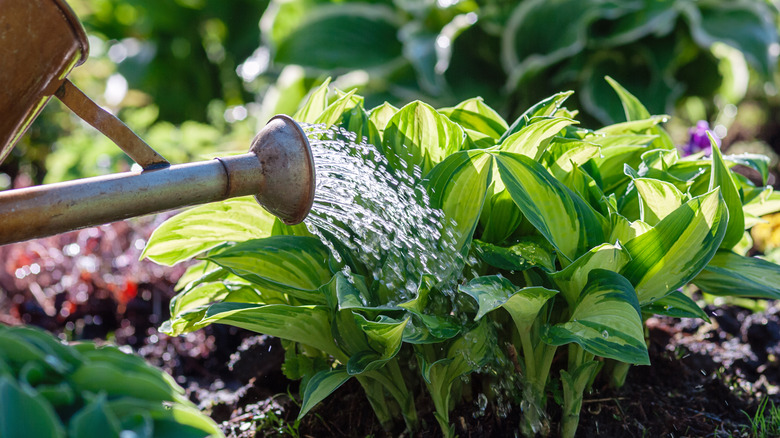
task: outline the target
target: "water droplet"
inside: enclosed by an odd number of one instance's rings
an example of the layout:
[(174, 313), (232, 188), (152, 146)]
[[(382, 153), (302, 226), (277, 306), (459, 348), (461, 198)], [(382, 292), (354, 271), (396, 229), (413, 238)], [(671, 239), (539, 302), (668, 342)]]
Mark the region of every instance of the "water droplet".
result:
[(604, 339), (608, 339), (609, 338), (609, 334), (607, 330), (604, 330), (601, 334)]

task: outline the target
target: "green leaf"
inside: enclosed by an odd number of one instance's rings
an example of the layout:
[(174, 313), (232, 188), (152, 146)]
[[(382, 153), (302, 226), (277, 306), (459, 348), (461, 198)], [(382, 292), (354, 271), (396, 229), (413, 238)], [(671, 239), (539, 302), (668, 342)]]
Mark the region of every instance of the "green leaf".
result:
[(0, 376), (0, 435), (4, 438), (25, 438), (29, 437), (44, 438), (64, 438), (65, 434), (64, 429), (55, 412), (43, 397), (35, 393), (32, 389), (20, 388), (11, 376)]
[(166, 405), (156, 402), (127, 398), (120, 398), (115, 400), (111, 400), (107, 403), (109, 410), (113, 412), (115, 416), (121, 419), (132, 417), (150, 418), (153, 423), (153, 438), (201, 438), (205, 436), (217, 438), (224, 436), (218, 426), (208, 417), (194, 407), (178, 404)]
[(105, 394), (100, 394), (88, 404), (72, 416), (68, 425), (70, 438), (90, 438), (99, 436), (110, 438), (114, 437), (118, 438), (120, 434), (120, 422), (113, 413), (107, 408)]
[(498, 148), (499, 150), (509, 152), (519, 153), (529, 157), (536, 161), (540, 159), (553, 137), (565, 128), (578, 122), (571, 119), (557, 117), (536, 121), (526, 126), (519, 130), (502, 141)]
[(611, 220), (612, 230), (608, 242), (624, 243), (646, 232), (652, 228), (651, 226), (640, 220), (630, 222), (623, 216), (617, 213), (614, 213), (610, 216)]
[(396, 169), (403, 170), (413, 176), (415, 166), (419, 167), (423, 177), (435, 166), (451, 154), (461, 149), (464, 136), (463, 129), (444, 115), (440, 114), (430, 106), (420, 101), (415, 101), (405, 106), (392, 116), (385, 129), (383, 137), (383, 147), (385, 155), (392, 166)]
[(398, 108), (386, 102), (374, 108), (369, 111), (369, 119), (375, 126), (378, 130), (380, 134), (383, 134), (386, 127), (394, 115), (398, 112)]
[(374, 67), (388, 63), (401, 55), (401, 44), (396, 35), (398, 31), (398, 19), (392, 10), (382, 5), (351, 3), (322, 5), (308, 10), (299, 26), (279, 41), (275, 51), (274, 61), (284, 64), (294, 64), (322, 69), (358, 69)]
[(336, 368), (336, 369), (321, 371), (314, 375), (307, 384), (303, 395), (303, 399), (298, 419), (300, 419), (314, 407), (318, 403), (326, 398), (352, 377), (344, 368)]
[(309, 300), (316, 304), (324, 304), (324, 297), (315, 291), (331, 279), (332, 275), (327, 262), (331, 252), (316, 238), (293, 236), (273, 236), (262, 239), (254, 239), (234, 245), (217, 254), (207, 255), (206, 259), (259, 286), (261, 290), (265, 288), (288, 294), (302, 300)]
[(709, 185), (709, 191), (719, 187), (728, 210), (728, 224), (726, 233), (721, 244), (721, 248), (726, 249), (731, 249), (741, 241), (745, 227), (745, 222), (742, 201), (737, 184), (731, 176), (731, 172), (724, 161), (718, 146), (714, 138), (708, 132), (712, 150), (712, 166)]
[(334, 356), (343, 358), (343, 354), (333, 341), (331, 330), (330, 309), (324, 306), (293, 306), (280, 304), (274, 305), (258, 305), (239, 303), (221, 303), (210, 306), (205, 318), (205, 322), (226, 324), (300, 343), (316, 348)]
[(444, 213), (446, 219), (454, 221), (453, 231), (456, 237), (455, 248), (461, 250), (469, 244), (472, 238), (482, 210), (492, 170), (492, 155), (479, 151), (461, 151), (453, 154), (440, 163), (428, 174), (426, 183), (430, 197), (430, 204), (432, 208), (441, 209)]
[(571, 172), (576, 168), (580, 167), (589, 160), (600, 156), (601, 149), (598, 145), (578, 140), (560, 139), (560, 141), (552, 141), (544, 153), (543, 161), (554, 177), (560, 181), (564, 181)]
[(224, 243), (231, 241), (239, 242), (269, 236), (275, 218), (258, 204), (252, 197), (242, 197), (200, 206), (175, 215), (159, 226), (152, 234), (141, 256), (146, 257), (161, 265), (171, 266)]
[(743, 297), (761, 298), (773, 300), (780, 299), (780, 266), (768, 261), (753, 257), (742, 256), (729, 251), (722, 250), (717, 252), (704, 269), (692, 280), (695, 285), (705, 292), (713, 295)]
[(481, 97), (476, 97), (462, 102), (454, 107), (444, 108), (437, 110), (442, 114), (446, 115), (449, 119), (463, 127), (466, 134), (475, 144), (477, 148), (484, 148), (493, 146), (501, 136), (508, 128), (506, 121), (494, 110), (485, 104)]
[(576, 302), (580, 299), (580, 295), (584, 289), (590, 274), (593, 270), (600, 269), (604, 269), (617, 272), (631, 260), (629, 253), (623, 248), (618, 245), (605, 244), (593, 248), (573, 262), (573, 263), (564, 269), (551, 275), (552, 279), (567, 301), (570, 307), (574, 307)]
[(88, 391), (96, 394), (104, 392), (110, 397), (120, 397), (124, 396), (151, 401), (181, 401), (186, 400), (165, 380), (145, 372), (129, 371), (112, 363), (106, 362), (92, 361), (85, 363), (70, 376), (71, 381), (81, 391)]
[(773, 213), (780, 211), (780, 192), (773, 191), (772, 187), (768, 187), (763, 193), (743, 206), (743, 211), (747, 214), (758, 217)]
[[(521, 212), (514, 202), (511, 196), (500, 180), (496, 180), (497, 173), (492, 173), (493, 183), (488, 190), (480, 219), (480, 223), (482, 230), (481, 239), (486, 242), (497, 243), (502, 243), (513, 234), (523, 221), (523, 217)], [(500, 191), (496, 192), (500, 185)]]
[(519, 332), (526, 332), (530, 329), (539, 312), (549, 299), (559, 292), (542, 287), (532, 287), (518, 288), (509, 280), (501, 276), (483, 276), (474, 279), (467, 284), (459, 286), (459, 291), (467, 294), (477, 301), (479, 308), (474, 320), (479, 320), (486, 314), (500, 307), (504, 308), (511, 316)]
[(326, 78), (317, 89), (310, 93), (305, 103), (298, 109), (293, 118), (299, 122), (304, 123), (314, 123), (324, 111), (327, 106), (328, 85), (330, 84), (330, 78)]
[(345, 113), (356, 106), (361, 104), (362, 98), (355, 95), (356, 90), (352, 90), (340, 98), (339, 98), (327, 107), (316, 119), (315, 123), (324, 125), (330, 127), (343, 118)]
[(377, 369), (393, 358), (399, 351), (401, 347), (404, 331), (409, 320), (408, 318), (400, 321), (389, 320), (383, 321), (371, 321), (367, 319), (362, 315), (358, 313), (353, 313), (354, 318), (357, 325), (366, 336), (372, 348), (372, 351), (365, 351), (351, 356), (347, 364), (347, 372), (351, 375), (356, 375), (368, 371)]
[(202, 284), (179, 294), (171, 301), (171, 318), (174, 319), (186, 312), (217, 302), (230, 302), (261, 303), (268, 304), (268, 300), (264, 300), (258, 292), (249, 286), (243, 285), (230, 285), (222, 283), (210, 283)]
[(665, 297), (647, 305), (642, 307), (642, 312), (646, 314), (666, 316), (676, 318), (699, 318), (709, 323), (710, 319), (702, 309), (689, 297), (683, 292), (676, 290)]
[(749, 62), (764, 76), (768, 76), (776, 69), (777, 55), (770, 52), (770, 46), (778, 40), (776, 26), (772, 20), (773, 13), (769, 10), (769, 6), (761, 2), (735, 0), (728, 2), (698, 2), (682, 8), (683, 16), (687, 19), (693, 39), (702, 47), (709, 49), (714, 42), (722, 42), (741, 51)]
[(503, 152), (497, 152), (495, 156), (502, 180), (513, 199), (529, 222), (553, 245), (566, 260), (572, 261), (590, 248), (604, 242), (604, 219), (589, 206), (578, 196), (554, 178), (538, 163), (523, 155)]
[(623, 268), (622, 273), (634, 286), (639, 297), (639, 301), (643, 305), (664, 297), (689, 281), (699, 273), (714, 255), (725, 235), (727, 220), (727, 209), (720, 195), (720, 191), (716, 189), (704, 195), (694, 198), (681, 206), (648, 231), (625, 243), (625, 247), (633, 259)]
[(594, 132), (598, 135), (613, 135), (654, 134), (648, 130), (650, 130), (659, 124), (667, 121), (669, 116), (663, 115), (654, 115), (647, 119), (630, 121), (608, 125)]
[(743, 153), (745, 154), (723, 156), (724, 160), (751, 168), (759, 172), (762, 177), (762, 185), (766, 185), (769, 174), (769, 166), (771, 161), (770, 158), (764, 155)]
[(606, 76), (605, 79), (618, 95), (624, 110), (627, 121), (641, 120), (650, 118), (651, 115), (642, 103), (632, 94), (611, 77)]
[(685, 200), (686, 196), (676, 188), (673, 184), (663, 181), (651, 178), (636, 178), (633, 181), (640, 199), (640, 219), (651, 226), (655, 225), (675, 210), (680, 207)]
[(573, 91), (560, 92), (542, 100), (528, 109), (519, 117), (512, 124), (503, 134), (499, 139), (499, 143), (503, 142), (510, 136), (521, 130), (530, 123), (533, 118), (537, 120), (555, 116), (558, 111), (562, 106), (565, 100), (573, 94)]
[(590, 272), (587, 283), (581, 294), (569, 321), (548, 328), (541, 333), (543, 341), (554, 346), (558, 346), (573, 342), (578, 344), (585, 350), (597, 356), (635, 364), (650, 365), (649, 358), (645, 342), (641, 316), (637, 295), (628, 280), (615, 272), (598, 269)]
[(502, 63), (510, 75), (509, 84), (513, 86), (519, 83), (528, 72), (535, 70), (541, 70), (578, 53), (586, 47), (588, 26), (601, 14), (598, 0), (526, 0), (517, 5), (508, 20), (502, 38), (502, 50), (501, 55)]
[(555, 269), (555, 253), (552, 247), (544, 240), (540, 238), (528, 237), (508, 247), (499, 246), (477, 240), (474, 241), (474, 247), (476, 255), (483, 261), (488, 264), (499, 269), (510, 271), (516, 271), (520, 272), (534, 267), (538, 267), (548, 272), (553, 272)]

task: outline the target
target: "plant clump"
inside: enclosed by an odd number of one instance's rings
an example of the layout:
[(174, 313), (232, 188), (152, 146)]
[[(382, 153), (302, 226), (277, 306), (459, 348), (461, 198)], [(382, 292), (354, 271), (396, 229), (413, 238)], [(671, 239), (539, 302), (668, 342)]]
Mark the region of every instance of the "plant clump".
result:
[[(359, 382), (380, 423), (390, 430), (401, 422), (412, 432), (420, 427), (417, 404), (425, 393), (444, 436), (455, 435), (449, 412), (460, 402), (471, 399), (478, 408), (492, 402), (503, 416), (519, 416), (523, 435), (550, 434), (550, 403), (560, 404), (562, 437), (574, 437), (584, 396), (599, 374), (614, 386), (623, 385), (630, 365), (650, 365), (644, 322), (656, 315), (709, 320), (690, 294), (694, 287), (708, 295), (772, 299), (780, 298), (780, 268), (772, 262), (749, 256), (750, 230), (762, 216), (780, 209), (780, 197), (767, 186), (768, 158), (757, 155), (724, 156), (711, 137), (711, 156), (698, 153), (683, 157), (661, 125), (668, 116), (652, 114), (617, 82), (607, 78), (623, 104), (626, 121), (593, 130), (579, 126), (576, 113), (563, 105), (572, 92), (559, 93), (535, 104), (510, 125), (478, 97), (438, 110), (420, 101), (398, 108), (385, 104), (367, 111), (361, 96), (339, 92), (329, 103), (327, 82), (314, 91), (294, 116), (299, 121), (347, 132), (376, 147), (367, 155), (345, 134), (342, 154), (372, 161), (390, 176), (388, 187), (423, 192), (422, 196), (393, 198), (409, 203), (408, 210), (435, 211), (447, 244), (427, 247), (424, 260), (413, 252), (353, 244), (362, 223), (328, 209), (328, 189), (317, 193), (311, 219), (306, 225), (286, 226), (248, 199), (236, 199), (194, 208), (169, 219), (151, 237), (143, 255), (168, 266), (197, 256), (200, 260), (180, 279), (164, 332), (183, 334), (213, 323), (227, 324), (282, 338), (285, 351), (284, 373), (301, 381), (301, 417), (348, 380)], [(754, 169), (761, 179), (755, 182), (731, 170), (736, 163)], [(382, 208), (381, 202), (367, 201), (361, 192), (350, 200), (363, 207)], [(310, 135), (314, 149), (322, 137)]]

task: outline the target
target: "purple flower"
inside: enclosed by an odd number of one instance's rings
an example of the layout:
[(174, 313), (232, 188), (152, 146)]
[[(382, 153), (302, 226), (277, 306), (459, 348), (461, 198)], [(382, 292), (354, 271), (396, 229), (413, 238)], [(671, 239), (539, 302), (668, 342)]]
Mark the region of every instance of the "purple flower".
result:
[(688, 143), (682, 146), (683, 156), (694, 154), (701, 151), (704, 151), (706, 156), (711, 155), (711, 143), (707, 133), (709, 132), (715, 140), (717, 145), (720, 147), (720, 139), (715, 135), (713, 131), (709, 129), (709, 125), (707, 121), (701, 120), (695, 126), (689, 130), (689, 139)]

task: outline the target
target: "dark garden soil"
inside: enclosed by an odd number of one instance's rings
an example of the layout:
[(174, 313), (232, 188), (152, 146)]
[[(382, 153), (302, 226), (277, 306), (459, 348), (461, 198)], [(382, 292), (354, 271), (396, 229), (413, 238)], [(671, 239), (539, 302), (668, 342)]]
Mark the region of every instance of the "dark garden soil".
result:
[[(164, 268), (138, 258), (148, 236), (163, 218), (150, 217), (0, 248), (0, 324), (36, 324), (68, 340), (101, 339), (128, 346), (154, 364), (172, 374), (188, 392), (192, 400), (213, 417), (229, 436), (243, 437), (292, 435), (322, 437), (398, 436), (401, 431), (382, 431), (357, 383), (353, 379), (296, 424), (298, 384), (288, 381), (280, 371), (284, 353), (278, 340), (218, 324), (175, 339), (157, 332), (156, 327), (168, 317), (168, 306), (176, 279), (183, 273), (184, 267)], [(735, 306), (707, 307), (713, 323), (652, 317), (648, 322), (651, 367), (632, 367), (625, 386), (615, 391), (597, 380), (594, 392), (585, 396), (578, 437), (704, 437), (751, 436), (746, 426), (765, 396), (780, 405), (780, 304), (770, 304), (760, 314)], [(491, 404), (481, 411), (474, 400), (456, 407), (450, 416), (459, 437), (515, 437), (518, 426), (516, 411), (502, 418)], [(421, 416), (422, 431), (418, 436), (440, 437), (439, 428), (431, 412)], [(430, 410), (430, 402), (422, 398), (416, 402), (420, 411)], [(552, 436), (556, 436), (556, 412), (551, 413)]]

